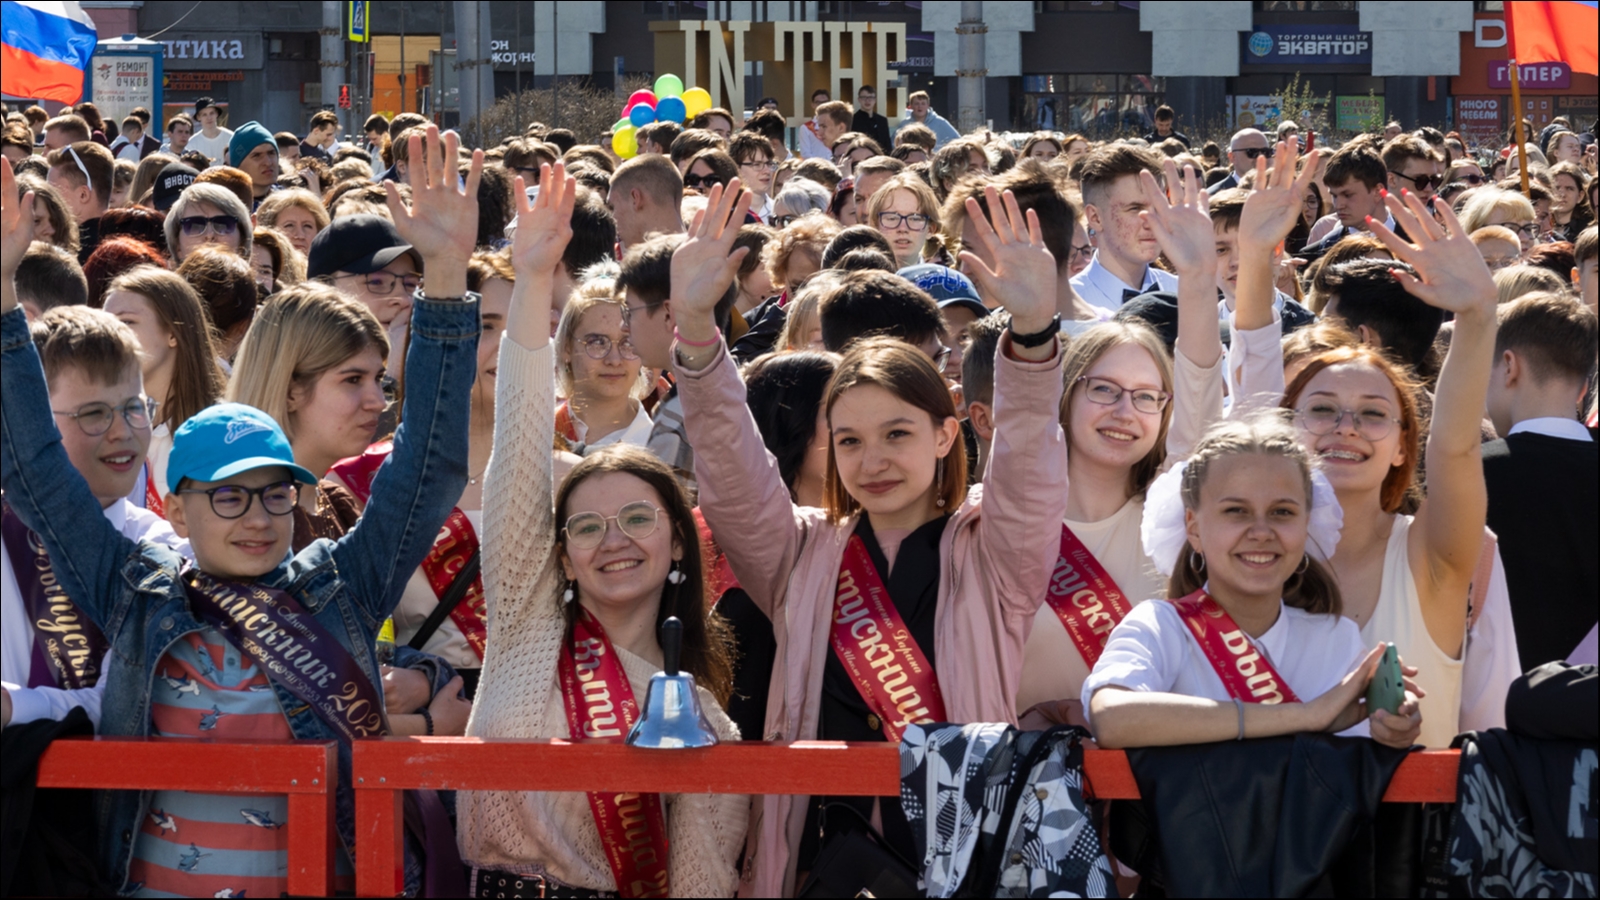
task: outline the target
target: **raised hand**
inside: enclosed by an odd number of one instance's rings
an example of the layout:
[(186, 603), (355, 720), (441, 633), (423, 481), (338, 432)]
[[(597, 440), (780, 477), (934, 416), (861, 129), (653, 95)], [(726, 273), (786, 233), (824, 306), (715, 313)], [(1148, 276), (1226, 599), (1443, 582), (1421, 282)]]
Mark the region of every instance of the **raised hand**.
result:
[(1178, 271), (1180, 278), (1213, 279), (1216, 268), (1215, 237), (1208, 210), (1209, 199), (1193, 167), (1186, 166), (1181, 178), (1174, 162), (1168, 158), (1163, 164), (1167, 189), (1163, 191), (1151, 173), (1142, 170), (1139, 175), (1147, 207), (1139, 216), (1149, 222), (1162, 252)]
[(33, 239), (33, 214), (34, 194), (30, 190), (18, 200), (18, 184), (9, 162), (0, 164), (0, 314), (8, 313), (17, 306), (14, 282), (15, 274)]
[(425, 295), (435, 298), (461, 297), (466, 291), (466, 268), (475, 246), (478, 227), (477, 193), (483, 165), (483, 151), (475, 149), (463, 192), (458, 174), (459, 138), (453, 130), (441, 136), (436, 125), (428, 125), (425, 136), (413, 135), (409, 139), (412, 204), (407, 210), (394, 183), (385, 182), (389, 209), (399, 234), (421, 254), (424, 261)]
[(1308, 154), (1302, 171), (1295, 173), (1299, 142), (1292, 140), (1277, 144), (1274, 166), (1269, 169), (1265, 157), (1257, 157), (1255, 187), (1242, 208), (1238, 237), (1241, 254), (1252, 251), (1270, 253), (1289, 235), (1302, 214), (1305, 196), (1315, 176), (1322, 150), (1313, 150)]
[(1385, 203), (1396, 222), (1412, 240), (1402, 240), (1384, 224), (1369, 217), (1367, 221), (1372, 232), (1400, 260), (1410, 264), (1416, 271), (1416, 276), (1400, 270), (1390, 270), (1407, 291), (1432, 306), (1458, 314), (1474, 311), (1493, 317), (1498, 295), (1492, 276), (1469, 236), (1447, 204), (1433, 204), (1441, 222), (1436, 220), (1419, 198), (1411, 191), (1402, 191), (1403, 199), (1385, 191)]
[(726, 185), (715, 185), (708, 197), (707, 207), (696, 216), (688, 237), (673, 254), (671, 265), (671, 309), (679, 334), (693, 344), (715, 338), (715, 307), (732, 283), (749, 248), (734, 249), (733, 245), (754, 196), (742, 189), (741, 181), (736, 177)]
[[(1003, 197), (991, 186), (985, 188), (985, 198), (991, 215), (986, 218), (975, 197), (966, 201), (967, 212), (974, 231), (993, 262), (993, 268), (968, 250), (961, 253), (963, 268), (973, 279), (986, 299), (1007, 309), (1012, 318), (1012, 331), (1019, 334), (1037, 334), (1049, 325), (1056, 310), (1057, 262), (1044, 244), (1036, 211), (1031, 209), (1024, 216), (1012, 191), (1006, 191)], [(1046, 344), (1043, 358), (1048, 358), (1054, 348)]]
[(537, 199), (530, 203), (522, 176), (517, 176), (514, 181), (514, 192), (516, 196), (516, 229), (512, 244), (512, 262), (518, 276), (552, 275), (572, 236), (571, 220), (576, 192), (576, 180), (565, 173), (564, 163), (559, 162), (541, 165), (540, 190)]

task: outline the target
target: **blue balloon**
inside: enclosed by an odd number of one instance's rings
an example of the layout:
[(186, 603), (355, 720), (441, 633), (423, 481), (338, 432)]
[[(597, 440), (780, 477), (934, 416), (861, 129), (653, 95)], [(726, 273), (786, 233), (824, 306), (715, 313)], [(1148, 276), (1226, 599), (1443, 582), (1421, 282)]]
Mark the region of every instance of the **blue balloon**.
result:
[(659, 100), (654, 112), (657, 120), (684, 123), (686, 116), (686, 107), (684, 101), (679, 97), (667, 97)]
[(638, 103), (633, 106), (628, 115), (629, 121), (636, 127), (642, 127), (656, 120), (656, 110), (644, 103)]

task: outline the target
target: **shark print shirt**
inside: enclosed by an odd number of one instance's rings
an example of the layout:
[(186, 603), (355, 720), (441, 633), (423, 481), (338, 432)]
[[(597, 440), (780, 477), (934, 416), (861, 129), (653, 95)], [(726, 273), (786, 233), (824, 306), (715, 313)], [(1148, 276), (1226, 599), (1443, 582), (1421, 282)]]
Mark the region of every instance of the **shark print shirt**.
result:
[[(133, 896), (277, 897), (287, 890), (287, 800), (285, 795), (241, 794), (208, 794), (178, 791), (157, 791), (140, 826), (129, 877), (140, 888)], [(152, 690), (153, 734), (161, 736), (250, 740), (292, 740), (292, 735), (265, 673), (213, 629), (207, 628), (176, 640), (157, 667)]]

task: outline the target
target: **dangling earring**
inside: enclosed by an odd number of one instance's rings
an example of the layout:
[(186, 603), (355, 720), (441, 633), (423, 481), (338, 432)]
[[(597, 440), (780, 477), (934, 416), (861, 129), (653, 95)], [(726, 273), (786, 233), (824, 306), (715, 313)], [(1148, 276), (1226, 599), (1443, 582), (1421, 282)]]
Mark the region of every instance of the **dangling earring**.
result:
[(1189, 552), (1189, 562), (1192, 569), (1197, 573), (1204, 571), (1206, 565), (1204, 556), (1191, 548)]
[(936, 506), (942, 508), (946, 506), (946, 501), (943, 491), (943, 484), (945, 464), (945, 457), (940, 457), (936, 464), (936, 481), (935, 485), (936, 495)]
[(686, 579), (686, 575), (679, 569), (679, 563), (675, 560), (671, 569), (666, 577), (667, 581), (675, 585), (681, 585)]
[(574, 583), (569, 580), (562, 596), (564, 604), (572, 604), (575, 600), (575, 596)]

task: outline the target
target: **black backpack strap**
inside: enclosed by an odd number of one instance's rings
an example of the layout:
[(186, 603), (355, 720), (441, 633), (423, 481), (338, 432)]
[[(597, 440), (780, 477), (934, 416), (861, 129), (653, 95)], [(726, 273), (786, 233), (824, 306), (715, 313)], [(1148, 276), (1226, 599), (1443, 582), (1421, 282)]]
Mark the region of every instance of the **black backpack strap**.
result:
[(466, 593), (479, 574), (481, 565), (481, 544), (457, 573), (438, 603), (408, 644), (413, 649), (420, 651), (427, 642), (436, 632), (443, 622), (463, 600)]

